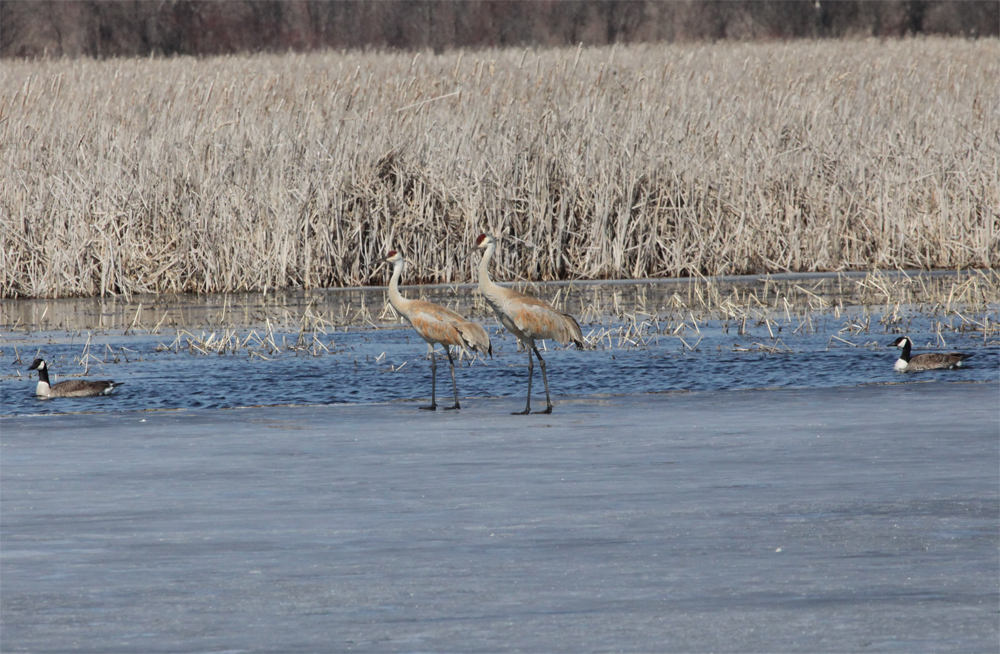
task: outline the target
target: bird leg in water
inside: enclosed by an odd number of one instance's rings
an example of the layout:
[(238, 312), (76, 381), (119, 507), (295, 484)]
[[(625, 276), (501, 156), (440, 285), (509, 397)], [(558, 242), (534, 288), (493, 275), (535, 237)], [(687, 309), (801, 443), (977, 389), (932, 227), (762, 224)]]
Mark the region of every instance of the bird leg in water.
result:
[(530, 400), (533, 371), (533, 363), (531, 355), (531, 352), (533, 348), (533, 343), (525, 348), (528, 355), (528, 370), (529, 374), (528, 383), (527, 401), (525, 410), (521, 412), (512, 412), (512, 415), (528, 415), (530, 412)]
[(534, 412), (536, 413), (549, 414), (552, 412), (553, 406), (550, 399), (549, 388), (547, 381), (546, 369), (546, 365), (544, 360), (533, 343), (532, 344), (532, 348), (539, 361), (542, 373), (546, 396), (547, 407), (544, 411)]
[(435, 411), (437, 407), (436, 402), (436, 362), (434, 354), (433, 344), (428, 343), (428, 353), (431, 362), (432, 380), (432, 397), (431, 404), (428, 406), (419, 407), (419, 409)]
[(445, 410), (451, 410), (460, 409), (457, 391), (457, 384), (455, 376), (455, 368), (450, 347), (446, 345), (445, 348), (450, 364), (451, 374), (453, 382), (453, 386), (455, 402), (454, 406), (446, 407)]

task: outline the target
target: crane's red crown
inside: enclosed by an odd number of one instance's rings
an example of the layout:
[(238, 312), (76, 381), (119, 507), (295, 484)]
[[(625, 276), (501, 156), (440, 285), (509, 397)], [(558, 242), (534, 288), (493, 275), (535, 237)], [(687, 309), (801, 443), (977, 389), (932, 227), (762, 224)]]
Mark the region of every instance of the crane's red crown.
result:
[(486, 240), (487, 236), (486, 234), (482, 234), (477, 238), (476, 243), (477, 248), (479, 246)]
[(397, 251), (393, 250), (391, 252), (390, 250), (386, 256), (386, 258), (391, 258), (397, 255)]

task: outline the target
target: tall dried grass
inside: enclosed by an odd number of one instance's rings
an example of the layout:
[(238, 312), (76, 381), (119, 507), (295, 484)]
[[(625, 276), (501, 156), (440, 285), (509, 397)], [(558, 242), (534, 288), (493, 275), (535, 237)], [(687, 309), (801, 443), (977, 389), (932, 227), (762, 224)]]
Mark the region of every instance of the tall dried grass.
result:
[(308, 55), (124, 60), (5, 61), (0, 71), (0, 296), (29, 297), (188, 291), (204, 292), (357, 285), (383, 280), (371, 265), (387, 249), (401, 249), (417, 264), (408, 282), (470, 281), (471, 265), (459, 262), (483, 229), (508, 235), (498, 258), (498, 279), (592, 279), (885, 268), (995, 267), (1000, 249), (1000, 49), (997, 40), (917, 40), (651, 46), (433, 54), (332, 53)]

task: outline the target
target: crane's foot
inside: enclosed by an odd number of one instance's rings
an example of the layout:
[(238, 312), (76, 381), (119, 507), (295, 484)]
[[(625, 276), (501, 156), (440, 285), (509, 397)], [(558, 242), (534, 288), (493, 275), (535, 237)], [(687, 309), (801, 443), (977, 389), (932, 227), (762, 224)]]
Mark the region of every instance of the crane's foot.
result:
[(435, 411), (437, 407), (436, 403), (431, 405), (429, 406), (425, 406), (417, 407), (421, 410)]
[(456, 410), (461, 408), (458, 402), (454, 406), (446, 407), (443, 409), (447, 411), (450, 410)]
[(520, 412), (512, 412), (511, 416), (512, 415), (529, 415), (530, 411), (527, 407), (524, 411)]
[(536, 414), (551, 414), (553, 409), (553, 406), (549, 405), (545, 410), (533, 412)]

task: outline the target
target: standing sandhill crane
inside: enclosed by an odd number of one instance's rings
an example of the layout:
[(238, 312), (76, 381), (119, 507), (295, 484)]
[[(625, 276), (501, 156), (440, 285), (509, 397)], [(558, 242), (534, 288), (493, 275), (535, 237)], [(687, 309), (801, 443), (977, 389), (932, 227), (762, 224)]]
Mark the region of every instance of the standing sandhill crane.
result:
[(526, 409), (522, 412), (515, 412), (514, 415), (526, 415), (530, 413), (531, 386), (533, 373), (532, 350), (537, 357), (541, 366), (546, 395), (547, 408), (538, 413), (550, 414), (553, 407), (550, 397), (545, 362), (535, 345), (536, 340), (554, 339), (563, 344), (574, 342), (578, 348), (583, 346), (583, 336), (579, 325), (573, 316), (556, 311), (551, 305), (534, 297), (496, 285), (489, 278), (488, 265), (497, 247), (497, 240), (493, 235), (482, 234), (477, 238), (476, 247), (485, 250), (478, 268), (479, 288), (503, 325), (508, 330), (524, 345), (527, 351), (529, 376)]
[(396, 251), (390, 251), (384, 260), (394, 265), (388, 292), (390, 303), (397, 312), (402, 315), (424, 341), (428, 343), (428, 355), (431, 361), (432, 377), (432, 397), (430, 406), (418, 408), (426, 410), (436, 410), (436, 362), (434, 352), (434, 344), (442, 344), (449, 359), (454, 392), (455, 404), (445, 410), (460, 409), (455, 376), (455, 368), (450, 347), (455, 346), (492, 355), (492, 347), (488, 334), (482, 326), (468, 321), (455, 312), (441, 306), (422, 300), (408, 300), (399, 293), (399, 280), (405, 264), (404, 256)]

